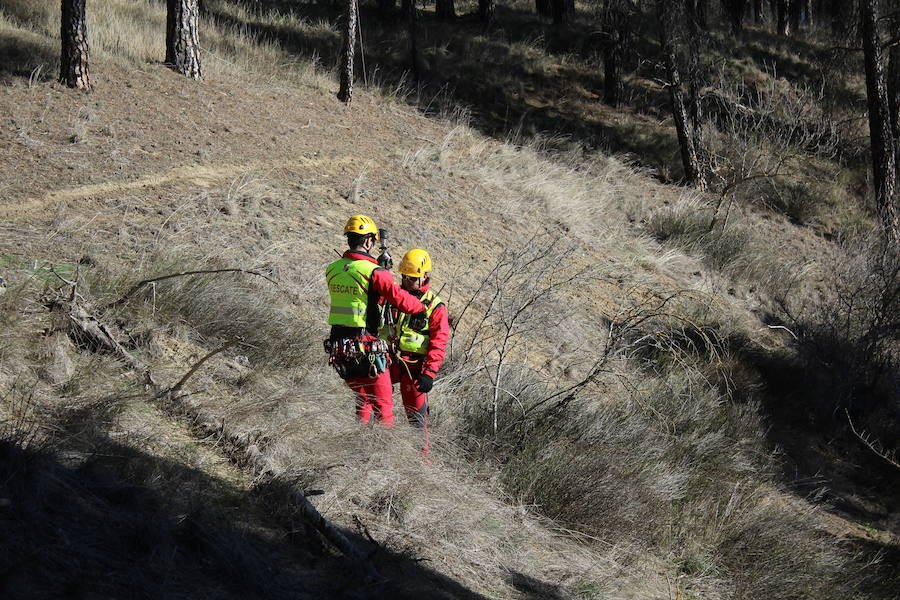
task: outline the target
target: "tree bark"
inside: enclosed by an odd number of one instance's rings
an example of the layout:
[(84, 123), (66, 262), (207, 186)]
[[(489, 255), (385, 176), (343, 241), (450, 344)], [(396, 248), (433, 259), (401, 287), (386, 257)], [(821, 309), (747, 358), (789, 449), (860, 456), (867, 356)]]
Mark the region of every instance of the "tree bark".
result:
[(87, 37), (86, 18), (86, 0), (62, 0), (61, 7), (61, 39), (60, 82), (69, 87), (88, 91), (92, 88), (89, 75), (89, 49)]
[(900, 168), (900, 43), (892, 45), (889, 51), (888, 68), (888, 96), (889, 112), (891, 120), (891, 128), (893, 135), (895, 145), (895, 149), (898, 153), (898, 168)]
[(621, 75), (621, 69), (627, 43), (629, 37), (627, 9), (624, 0), (609, 0), (601, 16), (601, 27), (604, 73), (604, 102), (610, 106), (617, 107), (622, 97), (623, 87)]
[(552, 4), (552, 0), (536, 0), (535, 6), (536, 12), (539, 16), (548, 18), (552, 17), (553, 13)]
[(791, 32), (790, 31), (789, 8), (788, 3), (791, 0), (776, 0), (776, 11), (777, 33), (783, 36), (789, 36)]
[(456, 17), (454, 0), (436, 0), (435, 7), (436, 17), (442, 21), (453, 21)]
[(340, 87), (336, 98), (349, 105), (352, 101), (355, 45), (357, 28), (357, 0), (347, 0), (345, 16), (340, 72)]
[(700, 167), (700, 162), (696, 142), (689, 127), (689, 119), (685, 103), (675, 43), (677, 20), (674, 3), (667, 0), (657, 0), (657, 7), (660, 30), (660, 38), (664, 61), (669, 81), (668, 85), (674, 122), (679, 143), (686, 182), (695, 186), (702, 190), (706, 187), (704, 176)]
[(880, 35), (878, 29), (878, 0), (860, 0), (861, 28), (865, 60), (866, 82), (870, 136), (876, 205), (885, 235), (895, 243), (900, 242), (900, 211), (897, 206), (896, 197), (896, 154), (895, 141), (891, 127), (891, 119), (888, 94), (885, 78)]
[(794, 35), (798, 34), (801, 26), (802, 0), (787, 0), (789, 20), (789, 31), (787, 35)]
[(732, 35), (736, 36), (740, 36), (743, 30), (743, 18), (746, 5), (746, 0), (725, 0), (724, 3)]
[(417, 19), (418, 14), (415, 4), (415, 0), (410, 0), (407, 16), (408, 32), (410, 47), (410, 54), (411, 70), (414, 82), (418, 84), (421, 78), (421, 74), (419, 70)]
[(702, 133), (703, 117), (701, 99), (701, 91), (703, 83), (703, 74), (700, 59), (701, 48), (705, 48), (705, 41), (700, 31), (694, 5), (688, 0), (685, 4), (685, 19), (687, 23), (688, 38), (686, 48), (688, 55), (688, 100), (687, 109), (698, 158), (702, 162), (704, 158), (703, 152)]
[(193, 79), (200, 79), (202, 75), (201, 71), (200, 50), (198, 34), (199, 6), (198, 0), (167, 0), (167, 21), (166, 54), (165, 62), (176, 72)]
[(484, 23), (489, 24), (493, 22), (495, 17), (494, 12), (495, 7), (494, 4), (494, 0), (479, 0), (479, 19)]
[(377, 4), (380, 14), (385, 17), (392, 14), (396, 7), (396, 0), (377, 0)]

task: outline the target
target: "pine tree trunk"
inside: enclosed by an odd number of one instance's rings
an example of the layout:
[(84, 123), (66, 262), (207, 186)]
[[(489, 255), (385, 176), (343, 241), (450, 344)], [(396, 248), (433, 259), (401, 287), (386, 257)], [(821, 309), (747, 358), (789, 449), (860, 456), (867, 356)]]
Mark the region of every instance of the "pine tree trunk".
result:
[(784, 36), (790, 36), (789, 17), (789, 11), (788, 2), (791, 0), (777, 0), (776, 8), (777, 20), (777, 34)]
[(199, 10), (199, 0), (167, 0), (167, 21), (166, 54), (165, 62), (176, 72), (193, 79), (200, 79), (202, 75), (201, 71), (200, 50), (198, 32)]
[(435, 8), (436, 16), (440, 21), (453, 21), (456, 17), (454, 0), (436, 0)]
[(628, 16), (622, 0), (609, 0), (601, 16), (601, 28), (604, 71), (604, 101), (607, 105), (617, 107), (622, 97), (623, 87), (621, 75), (621, 69), (628, 37)]
[(413, 77), (413, 81), (418, 84), (421, 79), (421, 74), (419, 69), (417, 19), (418, 14), (415, 4), (415, 0), (410, 0), (407, 16), (408, 28), (408, 34), (410, 46), (410, 54), (411, 70)]
[(484, 23), (489, 24), (494, 21), (494, 0), (479, 0), (479, 19)]
[(355, 46), (357, 26), (357, 0), (347, 0), (345, 17), (342, 53), (341, 57), (340, 76), (340, 87), (337, 96), (339, 100), (349, 105), (352, 100)]
[(878, 31), (878, 0), (860, 0), (861, 22), (861, 29), (865, 60), (866, 82), (872, 161), (876, 204), (883, 229), (887, 238), (900, 243), (900, 210), (898, 210), (896, 194), (896, 154), (895, 141), (891, 127), (888, 93), (885, 78), (880, 35)]
[(895, 149), (898, 153), (898, 168), (900, 168), (900, 44), (894, 44), (890, 49), (888, 63), (888, 84), (887, 82), (888, 93), (889, 113), (891, 117), (891, 127), (895, 145)]
[(702, 190), (706, 187), (704, 177), (700, 167), (700, 163), (696, 143), (689, 128), (689, 119), (686, 107), (674, 39), (677, 19), (673, 3), (668, 0), (657, 0), (657, 6), (660, 28), (660, 37), (664, 61), (669, 80), (668, 86), (672, 108), (672, 112), (681, 153), (686, 182), (695, 186)]
[(392, 14), (396, 7), (396, 0), (377, 0), (378, 9), (382, 16), (386, 17)]
[(551, 0), (553, 23), (558, 26), (564, 24), (568, 19), (568, 4), (567, 0)]
[(732, 35), (737, 36), (741, 35), (743, 28), (743, 18), (745, 7), (745, 0), (726, 0), (725, 3), (728, 19)]
[(72, 88), (87, 90), (91, 89), (89, 73), (89, 48), (87, 39), (86, 18), (86, 0), (62, 0), (61, 7), (61, 43), (60, 82)]
[(688, 102), (687, 106), (691, 129), (699, 161), (703, 162), (703, 117), (701, 99), (701, 93), (703, 78), (702, 66), (700, 62), (700, 56), (701, 48), (705, 46), (697, 21), (697, 16), (693, 5), (689, 2), (685, 2), (685, 19), (687, 23), (688, 38), (686, 48), (688, 55)]
[(705, 31), (708, 30), (707, 5), (707, 0), (687, 0), (695, 2), (695, 10), (697, 17), (698, 26)]
[(535, 8), (538, 15), (542, 17), (552, 17), (553, 13), (552, 4), (552, 0), (536, 0)]
[(789, 21), (789, 30), (788, 35), (796, 35), (799, 33), (801, 24), (802, 4), (802, 0), (787, 0), (788, 7)]

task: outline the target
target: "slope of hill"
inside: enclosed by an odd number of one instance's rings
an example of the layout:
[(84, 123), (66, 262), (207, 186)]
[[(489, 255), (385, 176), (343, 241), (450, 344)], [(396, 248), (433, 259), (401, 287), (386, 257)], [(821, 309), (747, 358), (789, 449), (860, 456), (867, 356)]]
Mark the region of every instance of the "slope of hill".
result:
[[(431, 119), (391, 97), (363, 91), (348, 109), (335, 103), (331, 77), (306, 65), (295, 78), (259, 74), (260, 57), (291, 57), (290, 51), (261, 44), (237, 25), (208, 30), (214, 48), (230, 46), (239, 60), (208, 69), (205, 82), (189, 82), (151, 61), (146, 47), (123, 45), (121, 11), (132, 10), (158, 25), (161, 5), (111, 1), (94, 67), (95, 92), (85, 96), (46, 81), (53, 64), (52, 15), (3, 17), (0, 145), (0, 265), (5, 285), (0, 301), (0, 420), (3, 424), (0, 518), (9, 534), (0, 545), (0, 588), (7, 597), (667, 598), (892, 598), (897, 586), (897, 496), (861, 488), (845, 469), (826, 482), (785, 477), (791, 466), (808, 475), (798, 448), (786, 460), (775, 455), (793, 430), (771, 419), (774, 390), (765, 373), (791, 371), (791, 336), (777, 327), (775, 304), (796, 277), (804, 291), (823, 284), (831, 246), (819, 234), (753, 205), (735, 205), (728, 231), (713, 239), (691, 237), (692, 215), (709, 210), (710, 199), (660, 182), (617, 158), (577, 150), (549, 155), (537, 144), (510, 145), (483, 136), (458, 119)], [(326, 365), (321, 351), (327, 301), (320, 274), (342, 242), (338, 232), (348, 214), (369, 213), (393, 234), (396, 255), (415, 245), (429, 249), (454, 322), (454, 343), (433, 395), (430, 465), (423, 464), (418, 434), (403, 425), (388, 432), (356, 426), (348, 392)], [(310, 499), (366, 555), (363, 562), (345, 557), (302, 516), (290, 490), (318, 490)], [(154, 384), (119, 356), (72, 332), (73, 304), (104, 323), (130, 356), (149, 368)], [(138, 281), (186, 271), (244, 269), (161, 280), (116, 303)], [(832, 512), (812, 491), (825, 484), (844, 509)], [(889, 489), (892, 475), (865, 471), (875, 489)]]

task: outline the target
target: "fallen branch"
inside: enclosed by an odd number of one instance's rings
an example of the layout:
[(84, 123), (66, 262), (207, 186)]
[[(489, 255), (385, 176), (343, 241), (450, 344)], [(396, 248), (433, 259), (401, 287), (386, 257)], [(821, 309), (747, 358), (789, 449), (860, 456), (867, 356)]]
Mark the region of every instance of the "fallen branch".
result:
[(237, 273), (243, 273), (260, 277), (278, 286), (278, 282), (262, 273), (256, 271), (238, 268), (228, 268), (226, 269), (211, 269), (188, 271), (180, 272), (143, 280), (137, 283), (122, 296), (117, 300), (108, 304), (103, 308), (108, 309), (122, 305), (126, 302), (145, 285), (173, 278), (195, 275), (204, 274)]
[(219, 348), (208, 353), (196, 362), (177, 383), (166, 391), (161, 393), (177, 394), (190, 377), (209, 359), (214, 356), (238, 344), (242, 343), (242, 340), (238, 338), (228, 342)]
[(857, 431), (850, 417), (849, 413), (845, 408), (845, 413), (852, 432), (867, 448), (877, 456), (884, 460), (894, 467), (900, 469), (900, 463), (898, 463), (894, 455), (880, 448), (872, 441), (870, 436), (864, 432), (862, 434)]

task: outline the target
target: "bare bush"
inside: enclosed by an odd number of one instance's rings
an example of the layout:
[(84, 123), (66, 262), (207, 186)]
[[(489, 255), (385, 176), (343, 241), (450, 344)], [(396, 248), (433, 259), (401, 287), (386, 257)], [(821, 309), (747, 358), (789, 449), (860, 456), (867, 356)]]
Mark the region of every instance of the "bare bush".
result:
[(818, 425), (837, 431), (847, 431), (849, 417), (858, 427), (871, 433), (888, 449), (900, 448), (900, 396), (897, 392), (900, 387), (900, 269), (900, 253), (877, 237), (857, 246), (837, 249), (826, 268), (823, 294), (807, 302), (780, 300), (782, 312), (797, 333), (799, 356), (804, 366), (805, 382), (802, 398), (805, 409)]

